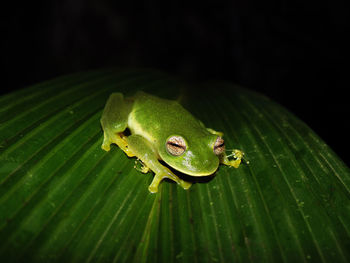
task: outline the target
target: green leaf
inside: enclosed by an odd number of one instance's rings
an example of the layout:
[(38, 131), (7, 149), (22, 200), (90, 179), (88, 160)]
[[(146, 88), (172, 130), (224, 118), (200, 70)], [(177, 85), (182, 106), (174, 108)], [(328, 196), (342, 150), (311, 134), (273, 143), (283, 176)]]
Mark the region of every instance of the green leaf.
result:
[(160, 72), (144, 70), (127, 71), (103, 70), (70, 75), (34, 86), (0, 97), (0, 262), (11, 262), (189, 262), (346, 262), (350, 260), (350, 170), (310, 128), (278, 104), (254, 92), (225, 83), (199, 84), (183, 97), (186, 107), (207, 126), (224, 132), (227, 148), (243, 149), (250, 164), (243, 164), (237, 169), (221, 166), (213, 179), (195, 183), (187, 192), (172, 182), (163, 181), (158, 194), (149, 194), (148, 187), (152, 180), (153, 174), (144, 174), (134, 169), (135, 159), (129, 158), (114, 145), (109, 153), (100, 149), (103, 136), (99, 121), (105, 103), (110, 93), (117, 91), (130, 94), (137, 90), (144, 90), (155, 95), (175, 98), (186, 84)]

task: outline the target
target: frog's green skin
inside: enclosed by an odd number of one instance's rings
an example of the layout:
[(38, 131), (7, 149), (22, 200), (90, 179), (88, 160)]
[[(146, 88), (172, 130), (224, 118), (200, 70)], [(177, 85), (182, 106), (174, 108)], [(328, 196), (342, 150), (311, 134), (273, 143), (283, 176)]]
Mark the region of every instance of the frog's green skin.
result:
[[(178, 177), (166, 167), (158, 161), (161, 160), (174, 169), (190, 176), (207, 176), (213, 174), (221, 163), (237, 168), (244, 153), (236, 149), (234, 153), (235, 160), (229, 160), (224, 151), (217, 156), (214, 152), (214, 146), (219, 136), (224, 135), (211, 129), (206, 129), (201, 122), (195, 118), (176, 101), (163, 99), (141, 92), (137, 92), (134, 97), (124, 98), (122, 93), (112, 93), (106, 104), (101, 120), (101, 124), (104, 131), (104, 140), (101, 148), (109, 152), (110, 148), (110, 144), (115, 143), (130, 157), (136, 156), (144, 165), (141, 172), (147, 172), (151, 170), (156, 174), (148, 190), (153, 193), (157, 192), (159, 183), (165, 178), (169, 178), (181, 185), (184, 189), (188, 189), (192, 183), (184, 181)], [(186, 144), (186, 149), (181, 155), (175, 156), (170, 153), (167, 147), (167, 141), (174, 135), (182, 137)], [(127, 127), (132, 134), (126, 137), (123, 133)]]

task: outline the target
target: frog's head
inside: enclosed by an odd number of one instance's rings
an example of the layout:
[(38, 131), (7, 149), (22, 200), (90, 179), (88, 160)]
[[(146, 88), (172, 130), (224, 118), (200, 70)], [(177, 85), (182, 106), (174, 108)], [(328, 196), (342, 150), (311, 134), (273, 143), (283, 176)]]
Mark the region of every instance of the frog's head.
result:
[(171, 167), (180, 172), (192, 176), (207, 176), (213, 174), (217, 169), (219, 165), (219, 155), (224, 152), (224, 140), (218, 136), (210, 134), (199, 138), (186, 138), (180, 135), (172, 135), (167, 138), (164, 146), (166, 150), (160, 151), (160, 158), (164, 161)]

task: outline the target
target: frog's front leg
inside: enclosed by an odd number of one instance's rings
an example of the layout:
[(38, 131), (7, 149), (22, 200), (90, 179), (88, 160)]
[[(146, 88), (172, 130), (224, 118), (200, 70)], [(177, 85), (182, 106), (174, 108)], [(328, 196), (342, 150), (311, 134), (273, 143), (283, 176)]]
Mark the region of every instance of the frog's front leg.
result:
[[(238, 168), (244, 156), (244, 152), (240, 151), (241, 150), (234, 149), (231, 155), (227, 156), (225, 152), (220, 156), (220, 162), (225, 165), (235, 167), (233, 168)], [(223, 135), (223, 133), (218, 131), (216, 131), (210, 128), (206, 128), (209, 132), (215, 135), (222, 137)], [(229, 160), (228, 156), (229, 157), (233, 156), (234, 160)]]
[(103, 143), (101, 147), (106, 151), (110, 151), (110, 144), (115, 143), (130, 157), (135, 156), (128, 147), (125, 135), (124, 137), (123, 131), (127, 128), (127, 124), (128, 116), (131, 110), (132, 105), (132, 101), (123, 99), (123, 94), (119, 93), (114, 93), (110, 95), (105, 106), (101, 119), (101, 125), (103, 129), (104, 133), (104, 138)]
[(104, 135), (104, 139), (101, 148), (106, 151), (109, 151), (110, 149), (110, 144), (114, 143), (118, 145), (129, 157), (133, 157), (136, 155), (129, 149), (128, 144), (123, 133), (119, 133), (107, 132), (105, 130)]
[(141, 160), (143, 164), (155, 173), (154, 179), (149, 187), (149, 191), (152, 193), (156, 193), (158, 191), (158, 187), (161, 181), (166, 178), (170, 179), (174, 181), (185, 189), (188, 189), (192, 184), (181, 179), (164, 166), (158, 161), (157, 154), (154, 149), (146, 139), (139, 135), (130, 135), (127, 139), (128, 146), (131, 151)]

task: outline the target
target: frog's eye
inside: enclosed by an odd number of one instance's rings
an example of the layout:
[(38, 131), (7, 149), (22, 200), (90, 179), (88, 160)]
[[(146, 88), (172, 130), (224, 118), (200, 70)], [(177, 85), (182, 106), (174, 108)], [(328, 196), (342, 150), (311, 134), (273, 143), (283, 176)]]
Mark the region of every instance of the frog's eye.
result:
[(168, 151), (171, 155), (178, 156), (184, 153), (186, 149), (186, 145), (185, 141), (182, 137), (178, 136), (172, 136), (167, 140), (166, 145)]
[(222, 154), (225, 150), (224, 140), (220, 137), (219, 136), (216, 140), (216, 141), (214, 145), (214, 152), (217, 156), (218, 155)]

